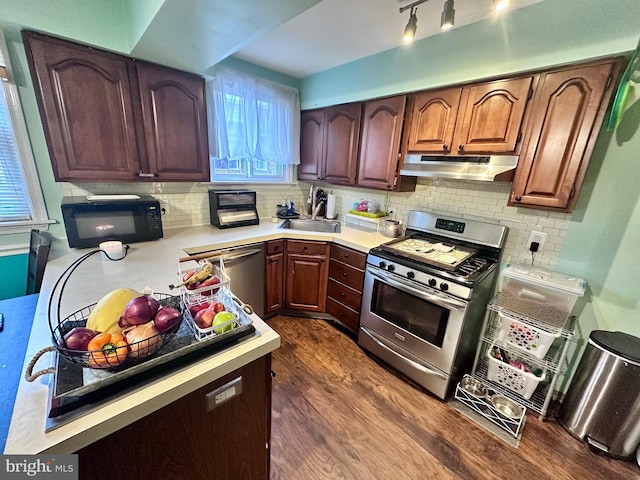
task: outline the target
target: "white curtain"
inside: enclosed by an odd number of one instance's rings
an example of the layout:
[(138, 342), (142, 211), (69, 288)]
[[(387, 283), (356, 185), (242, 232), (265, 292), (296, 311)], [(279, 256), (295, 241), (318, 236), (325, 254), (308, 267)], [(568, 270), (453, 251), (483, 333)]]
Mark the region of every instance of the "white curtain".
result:
[(224, 67), (217, 67), (214, 79), (207, 83), (210, 156), (217, 158), (259, 160), (285, 164), (299, 164), (300, 138), (300, 103), (297, 89), (246, 74)]

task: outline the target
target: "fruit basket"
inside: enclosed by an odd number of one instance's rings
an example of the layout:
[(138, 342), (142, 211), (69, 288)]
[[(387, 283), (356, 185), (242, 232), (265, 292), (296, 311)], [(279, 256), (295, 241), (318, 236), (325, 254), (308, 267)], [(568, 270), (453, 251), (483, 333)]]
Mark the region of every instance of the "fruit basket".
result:
[[(238, 298), (234, 296), (229, 288), (225, 286), (220, 288), (215, 295), (191, 295), (182, 297), (183, 303), (182, 307), (187, 324), (191, 329), (196, 339), (200, 341), (206, 340), (212, 337), (220, 336), (232, 331), (242, 325), (245, 317), (252, 314), (253, 310), (251, 306), (243, 303)], [(216, 319), (221, 312), (226, 313), (228, 318)]]
[[(181, 295), (187, 300), (194, 297), (212, 297), (216, 295), (221, 288), (230, 288), (230, 278), (225, 272), (223, 260), (221, 258), (219, 263), (211, 264), (211, 273), (201, 281), (184, 284), (187, 282), (201, 271), (203, 267), (201, 263), (191, 260), (184, 262), (178, 262), (178, 272), (177, 277)], [(169, 286), (171, 287), (176, 288), (176, 286)]]
[[(102, 250), (93, 250), (76, 259), (61, 275), (53, 286), (47, 308), (48, 323), (52, 338), (52, 345), (37, 352), (27, 367), (25, 378), (29, 381), (33, 381), (39, 376), (50, 373), (55, 373), (55, 369), (50, 368), (33, 373), (33, 367), (40, 357), (50, 351), (55, 351), (69, 361), (91, 369), (112, 371), (121, 370), (145, 361), (157, 354), (175, 335), (182, 322), (181, 302), (180, 297), (162, 293), (153, 296), (157, 301), (156, 308), (153, 312), (152, 319), (165, 307), (175, 308), (170, 326), (161, 332), (150, 321), (145, 322), (153, 334), (132, 342), (124, 340), (123, 335), (116, 333), (117, 339), (106, 331), (90, 330), (86, 335), (85, 350), (73, 348), (68, 344), (72, 341), (67, 335), (75, 328), (85, 328), (93, 310), (100, 302), (86, 306), (61, 319), (61, 303), (65, 286), (70, 276), (82, 262), (93, 256), (102, 252)], [(106, 339), (99, 349), (87, 348), (99, 337)], [(126, 257), (126, 249), (125, 255), (117, 260), (107, 256), (109, 260), (119, 261)], [(55, 302), (55, 313), (51, 310)], [(139, 293), (131, 289), (132, 294)]]
[[(94, 303), (71, 314), (53, 328), (52, 335), (53, 343), (58, 352), (70, 361), (79, 364), (84, 367), (96, 369), (117, 370), (123, 369), (146, 360), (154, 355), (172, 339), (180, 327), (182, 317), (169, 329), (140, 341), (131, 343), (124, 347), (120, 347), (122, 351), (115, 350), (113, 356), (106, 355), (101, 351), (92, 350), (90, 351), (74, 350), (67, 347), (64, 336), (76, 327), (85, 327), (89, 316), (97, 303)], [(157, 292), (154, 296), (158, 301), (161, 307), (172, 307), (181, 312), (180, 297)], [(137, 356), (133, 357), (127, 352), (136, 352)]]

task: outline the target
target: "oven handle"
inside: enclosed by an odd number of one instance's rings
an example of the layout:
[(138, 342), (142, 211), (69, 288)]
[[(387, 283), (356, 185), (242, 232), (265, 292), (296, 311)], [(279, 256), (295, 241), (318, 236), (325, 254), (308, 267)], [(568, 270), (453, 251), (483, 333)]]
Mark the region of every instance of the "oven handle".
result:
[(410, 359), (405, 357), (391, 348), (386, 345), (374, 336), (374, 334), (370, 332), (364, 327), (360, 326), (360, 330), (368, 336), (382, 348), (398, 357), (399, 359), (417, 369), (425, 373), (439, 377), (446, 380), (448, 377), (442, 373), (438, 371), (428, 368), (421, 364)]
[(391, 278), (385, 275), (382, 275), (370, 269), (367, 271), (379, 280), (406, 292), (414, 295), (442, 307), (457, 310), (466, 308), (467, 304), (466, 303), (458, 302), (422, 291), (408, 285), (404, 283)]

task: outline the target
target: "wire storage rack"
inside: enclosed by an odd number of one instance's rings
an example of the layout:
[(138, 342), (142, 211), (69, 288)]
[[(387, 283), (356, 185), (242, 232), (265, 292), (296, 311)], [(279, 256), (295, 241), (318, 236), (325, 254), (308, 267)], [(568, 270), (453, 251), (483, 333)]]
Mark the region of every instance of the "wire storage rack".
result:
[[(499, 292), (488, 304), (481, 335), (472, 372), (473, 377), (490, 385), (492, 389), (501, 394), (513, 399), (527, 408), (540, 414), (540, 420), (546, 419), (557, 381), (566, 372), (566, 357), (570, 343), (573, 339), (577, 322), (575, 316), (570, 316), (564, 324), (560, 327), (545, 323), (543, 319), (527, 317), (505, 308), (501, 302), (501, 296)], [(491, 345), (496, 345), (534, 368), (538, 368), (545, 372), (544, 379), (540, 381), (528, 399), (519, 392), (508, 387), (509, 383), (490, 380), (489, 363), (492, 359), (487, 358), (487, 352)], [(519, 345), (504, 338), (500, 339), (501, 321), (512, 319), (526, 326), (534, 328), (543, 333), (553, 337), (553, 341), (541, 359), (539, 353), (525, 345)]]

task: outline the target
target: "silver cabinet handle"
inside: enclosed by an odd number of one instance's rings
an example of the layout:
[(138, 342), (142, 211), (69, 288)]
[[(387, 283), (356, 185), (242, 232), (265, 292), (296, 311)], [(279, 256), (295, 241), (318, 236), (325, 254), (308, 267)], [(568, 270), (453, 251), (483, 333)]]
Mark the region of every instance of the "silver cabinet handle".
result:
[(409, 285), (391, 278), (385, 275), (382, 275), (369, 268), (367, 272), (381, 281), (399, 289), (407, 293), (410, 293), (418, 297), (442, 307), (457, 310), (466, 308), (467, 303), (457, 302), (452, 299), (446, 298), (431, 294), (427, 292), (419, 290)]
[(360, 326), (360, 330), (368, 336), (381, 347), (394, 355), (404, 362), (421, 371), (428, 374), (433, 375), (446, 380), (448, 376), (436, 370), (431, 369), (425, 366), (405, 357), (388, 346), (375, 337), (373, 333), (369, 331), (364, 327)]

